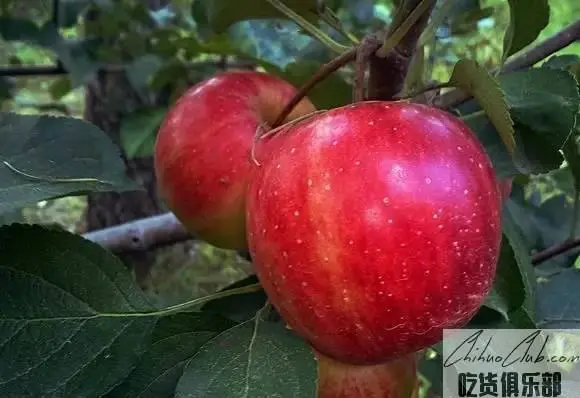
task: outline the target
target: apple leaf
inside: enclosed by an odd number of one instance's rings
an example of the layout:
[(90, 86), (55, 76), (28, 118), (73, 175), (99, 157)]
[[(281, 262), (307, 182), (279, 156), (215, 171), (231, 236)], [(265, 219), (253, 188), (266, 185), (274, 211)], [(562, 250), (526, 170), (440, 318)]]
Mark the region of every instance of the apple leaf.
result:
[(503, 273), (501, 286), (509, 290), (511, 288), (505, 282), (513, 282), (516, 276), (505, 276), (511, 272), (519, 272), (522, 283), (514, 287), (518, 290), (523, 288), (524, 295), (524, 299), (520, 307), (516, 309), (512, 306), (507, 308), (512, 312), (516, 312), (516, 316), (510, 316), (510, 322), (518, 327), (527, 328), (535, 324), (535, 304), (536, 276), (531, 260), (525, 236), (512, 209), (513, 205), (512, 201), (508, 200), (504, 206), (502, 217), (502, 226), (504, 236), (513, 251), (513, 258), (516, 260), (510, 262), (510, 270), (504, 270), (505, 264), (500, 267), (500, 270), (508, 271)]
[[(200, 16), (208, 23), (212, 30), (218, 33), (223, 33), (229, 27), (239, 21), (255, 19), (278, 18), (285, 18), (285, 16), (269, 3), (264, 0), (249, 0), (244, 2), (241, 8), (239, 1), (227, 0), (194, 0), (192, 7), (192, 12), (194, 16)], [(317, 4), (317, 0), (285, 0), (283, 3), (292, 10), (308, 20), (312, 21), (317, 19), (316, 10)]]
[(526, 290), (513, 248), (509, 243), (505, 235), (502, 240), (501, 249), (494, 282), (492, 289), (486, 300), (484, 305), (498, 312), (509, 322), (510, 317), (509, 314), (523, 305), (527, 294)]
[(148, 86), (148, 84), (154, 74), (160, 69), (163, 64), (163, 60), (158, 56), (151, 54), (147, 54), (136, 59), (129, 64), (125, 66), (125, 71), (133, 89), (140, 93), (146, 93)]
[(282, 324), (263, 321), (258, 314), (256, 317), (224, 332), (204, 345), (189, 361), (177, 386), (175, 398), (192, 397), (214, 398), (261, 397), (285, 396), (296, 398), (310, 398), (316, 394), (316, 364), (310, 347)]
[(187, 362), (200, 348), (204, 344), (222, 332), (234, 326), (235, 323), (224, 318), (211, 314), (189, 313), (181, 313), (159, 319), (152, 334), (151, 343), (147, 350), (141, 357), (136, 367), (124, 382), (116, 387), (106, 395), (106, 398), (134, 397), (151, 398), (173, 397), (177, 383)]
[(529, 130), (542, 135), (550, 144), (555, 151), (560, 150), (573, 131), (580, 106), (580, 95), (575, 77), (567, 71), (541, 67), (523, 71), (519, 71), (499, 76), (500, 84), (506, 95), (512, 117), (516, 122), (526, 126)]
[(547, 281), (539, 284), (537, 294), (539, 327), (549, 329), (577, 329), (580, 325), (580, 302), (578, 299), (578, 287), (580, 284), (580, 270), (570, 269), (561, 271), (561, 272), (553, 276)]
[[(218, 314), (234, 320), (240, 322), (246, 321), (250, 319), (265, 305), (267, 297), (264, 291), (260, 291), (224, 297), (210, 301), (201, 307), (201, 310)], [(258, 279), (254, 274), (248, 277), (234, 283), (221, 290), (224, 291), (259, 283)]]
[(475, 101), (470, 101), (458, 107), (466, 122), (473, 130), (483, 144), (494, 165), (498, 174), (503, 177), (519, 174), (540, 174), (556, 169), (561, 165), (563, 158), (559, 151), (572, 136), (580, 102), (580, 98), (574, 77), (566, 71), (545, 67), (516, 72), (498, 76), (509, 107), (514, 126), (516, 147), (514, 155), (510, 155), (500, 139), (494, 127), (486, 116), (476, 113), (479, 109)]
[(11, 113), (0, 113), (0, 141), (3, 147), (0, 156), (0, 214), (39, 201), (69, 195), (82, 194), (93, 191), (120, 191), (138, 189), (137, 185), (125, 175), (125, 167), (118, 148), (105, 133), (92, 124), (76, 118), (56, 117), (41, 115), (19, 115)]
[(509, 107), (504, 96), (502, 89), (495, 78), (490, 75), (485, 69), (481, 67), (473, 60), (460, 60), (456, 64), (449, 82), (470, 94), (477, 100), (499, 133), (506, 147), (510, 153), (513, 153), (515, 146), (513, 122), (510, 116)]
[(550, 17), (550, 8), (548, 0), (508, 0), (510, 8), (510, 22), (503, 39), (503, 60), (507, 59), (510, 55), (514, 54), (533, 42), (538, 36), (541, 31), (548, 25)]
[(45, 396), (99, 396), (107, 392), (130, 373), (148, 343), (156, 319), (146, 314), (155, 310), (133, 281), (126, 267), (115, 257), (97, 245), (71, 233), (37, 226), (14, 224), (0, 228), (0, 356), (4, 364), (11, 364), (0, 368), (0, 397)]
[(121, 123), (120, 130), (120, 134), (121, 144), (128, 158), (143, 157), (152, 156), (156, 137), (158, 129), (165, 116), (167, 109), (159, 108), (153, 108), (136, 111), (124, 117)]

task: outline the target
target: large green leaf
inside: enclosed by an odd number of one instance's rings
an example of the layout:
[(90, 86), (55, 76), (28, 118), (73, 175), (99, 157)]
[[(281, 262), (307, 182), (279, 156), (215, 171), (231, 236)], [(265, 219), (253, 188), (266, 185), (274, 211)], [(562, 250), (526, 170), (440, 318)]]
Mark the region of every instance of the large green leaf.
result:
[[(278, 18), (284, 18), (285, 16), (265, 0), (248, 0), (243, 3), (242, 7), (239, 1), (229, 0), (194, 0), (192, 6), (192, 12), (197, 21), (205, 21), (209, 25), (211, 29), (218, 33), (222, 33), (230, 26), (239, 21), (253, 19)], [(317, 0), (283, 0), (284, 4), (303, 17), (310, 20), (314, 20), (317, 18), (316, 13)]]
[[(518, 316), (510, 317), (511, 323), (522, 328), (531, 327), (535, 322), (535, 305), (536, 275), (531, 261), (530, 252), (524, 234), (513, 209), (513, 204), (510, 199), (504, 206), (502, 217), (503, 234), (513, 251), (513, 256), (515, 260), (511, 265), (511, 271), (516, 272), (515, 267), (517, 267), (522, 283), (515, 286), (507, 286), (504, 282), (503, 287), (509, 290), (514, 288), (517, 293), (523, 288), (523, 301), (520, 308), (509, 307), (510, 313), (516, 312)], [(515, 279), (515, 276), (506, 279), (510, 280)]]
[(282, 324), (262, 321), (260, 317), (255, 318), (228, 330), (204, 345), (196, 355), (189, 361), (176, 389), (176, 398), (192, 397), (215, 398), (223, 398), (250, 397), (254, 398), (267, 397), (310, 398), (316, 394), (316, 365), (310, 347)]
[(0, 17), (0, 35), (4, 40), (11, 41), (20, 41), (44, 47), (53, 51), (64, 67), (69, 73), (71, 77), (73, 87), (83, 84), (94, 74), (100, 65), (89, 57), (85, 47), (82, 43), (68, 43), (60, 34), (56, 26), (50, 21), (41, 26), (37, 26), (34, 22), (28, 20)]
[(500, 83), (510, 106), (510, 111), (514, 120), (526, 126), (533, 132), (542, 134), (548, 141), (554, 149), (561, 149), (564, 143), (569, 137), (573, 130), (580, 105), (580, 96), (575, 78), (567, 71), (548, 68), (536, 68), (529, 70), (515, 72), (499, 76)]
[(510, 8), (510, 22), (505, 34), (503, 45), (503, 57), (504, 59), (524, 48), (535, 40), (543, 29), (548, 25), (550, 17), (550, 9), (548, 0), (508, 0)]
[(148, 343), (156, 319), (144, 313), (154, 310), (134, 282), (126, 268), (119, 260), (97, 245), (70, 233), (41, 227), (14, 224), (0, 228), (0, 356), (5, 366), (0, 367), (0, 397), (55, 396), (99, 396), (107, 392), (130, 373)]
[(167, 110), (162, 108), (154, 108), (141, 110), (130, 114), (123, 118), (120, 129), (121, 143), (128, 158), (152, 156), (158, 128), (162, 122)]
[(215, 337), (221, 332), (235, 325), (236, 323), (215, 315), (195, 313), (182, 313), (160, 319), (156, 325), (151, 338), (151, 344), (147, 350), (141, 357), (137, 366), (125, 381), (105, 396), (111, 398), (124, 397), (128, 398), (139, 397), (144, 398), (149, 397), (154, 398), (173, 397), (177, 383), (187, 362), (206, 342)]
[[(260, 291), (237, 295), (224, 297), (210, 301), (202, 307), (202, 311), (206, 311), (216, 313), (227, 317), (236, 321), (246, 321), (254, 316), (258, 310), (265, 305), (267, 297), (264, 291)], [(234, 283), (221, 290), (225, 291), (258, 283), (258, 279), (254, 274), (248, 277)]]
[(514, 250), (505, 236), (502, 241), (500, 256), (498, 263), (493, 287), (485, 302), (486, 306), (500, 313), (508, 322), (510, 312), (514, 311), (523, 305), (527, 294), (522, 275), (515, 256)]
[(470, 125), (484, 145), (499, 175), (504, 177), (519, 174), (533, 174), (544, 173), (559, 167), (563, 160), (560, 150), (572, 135), (580, 101), (580, 97), (574, 77), (566, 71), (549, 68), (538, 68), (501, 75), (499, 80), (507, 101), (514, 124), (516, 148), (513, 159), (499, 138), (498, 133), (485, 115), (468, 116), (479, 109), (473, 100), (458, 109), (466, 116), (466, 122)]
[(92, 191), (104, 191), (136, 189), (136, 184), (126, 176), (124, 164), (120, 156), (120, 149), (110, 140), (106, 134), (90, 123), (73, 118), (32, 115), (20, 115), (0, 112), (0, 213), (16, 209), (24, 205), (47, 199), (69, 195), (86, 193)]
[(580, 325), (580, 302), (579, 298), (580, 274), (580, 270), (573, 269), (565, 270), (539, 285), (537, 298), (538, 306), (538, 316), (539, 324), (542, 328), (567, 329), (577, 329)]

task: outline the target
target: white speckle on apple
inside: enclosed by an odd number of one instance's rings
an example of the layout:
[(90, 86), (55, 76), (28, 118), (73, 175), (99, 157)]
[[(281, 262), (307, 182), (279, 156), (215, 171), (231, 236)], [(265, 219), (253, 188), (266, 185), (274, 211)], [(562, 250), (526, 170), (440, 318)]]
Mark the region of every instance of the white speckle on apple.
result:
[(308, 186), (312, 186), (313, 183), (312, 179), (308, 179), (307, 182), (307, 184)]
[(425, 182), (427, 185), (431, 184), (432, 180), (431, 178), (427, 177), (425, 178)]
[(389, 219), (387, 220), (388, 224), (393, 224), (393, 219)]
[(326, 191), (330, 191), (331, 188), (329, 184), (326, 184), (324, 187), (324, 188)]
[(457, 150), (461, 151), (464, 149), (460, 146), (457, 146)]
[(300, 213), (297, 209), (294, 213), (295, 216), (299, 216), (300, 214)]
[(290, 152), (292, 154), (296, 152), (296, 148), (292, 148)]
[(302, 244), (303, 242), (303, 240), (301, 239), (296, 239), (296, 243), (298, 244)]

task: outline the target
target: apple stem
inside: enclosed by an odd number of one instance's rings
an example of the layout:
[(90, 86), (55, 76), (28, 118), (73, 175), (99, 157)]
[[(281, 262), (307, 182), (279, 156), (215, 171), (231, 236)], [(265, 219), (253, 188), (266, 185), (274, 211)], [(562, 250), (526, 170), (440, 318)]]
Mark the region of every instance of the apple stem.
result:
[(418, 394), (419, 381), (417, 364), (418, 360), (417, 354), (413, 353), (379, 365), (356, 365), (346, 364), (331, 358), (313, 349), (318, 362), (318, 381), (317, 398), (416, 398)]
[(337, 70), (351, 62), (356, 58), (357, 47), (353, 47), (337, 57), (320, 67), (299, 89), (295, 95), (285, 106), (272, 125), (272, 129), (280, 126), (293, 109), (308, 93), (308, 92), (320, 82), (324, 80)]

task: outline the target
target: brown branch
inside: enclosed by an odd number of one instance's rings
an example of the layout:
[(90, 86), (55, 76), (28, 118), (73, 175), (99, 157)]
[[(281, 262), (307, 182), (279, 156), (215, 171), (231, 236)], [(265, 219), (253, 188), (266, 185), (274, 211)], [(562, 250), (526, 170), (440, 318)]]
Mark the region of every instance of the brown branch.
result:
[(121, 253), (138, 252), (150, 250), (188, 240), (193, 238), (172, 213), (163, 214), (138, 220), (88, 233), (81, 235), (86, 239), (90, 240), (115, 253)]
[(381, 42), (376, 35), (366, 35), (361, 42), (359, 46), (357, 46), (356, 53), (354, 79), (353, 102), (359, 102), (364, 100), (366, 87), (365, 82), (365, 75), (369, 58), (372, 54), (375, 51), (381, 46)]
[[(151, 250), (189, 240), (194, 239), (172, 213), (166, 213), (91, 232), (83, 234), (83, 237), (117, 254)], [(580, 236), (576, 238), (554, 245), (531, 256), (531, 261), (534, 266), (575, 248), (580, 247)], [(241, 252), (242, 257), (249, 258), (246, 253)]]
[[(392, 100), (403, 88), (405, 79), (412, 59), (414, 55), (419, 38), (427, 25), (429, 18), (436, 1), (431, 1), (427, 9), (401, 38), (396, 45), (385, 57), (381, 57), (375, 54), (370, 57), (370, 70), (368, 94), (368, 99), (375, 100)], [(393, 23), (386, 34), (386, 38), (390, 36), (394, 33), (422, 2), (422, 0), (403, 0), (402, 4), (399, 6), (393, 19)]]
[[(580, 40), (580, 21), (576, 21), (566, 27), (562, 30), (521, 55), (506, 63), (499, 73), (511, 72), (532, 66), (545, 58), (579, 40)], [(434, 105), (441, 108), (448, 108), (456, 106), (468, 100), (472, 97), (459, 89), (454, 89), (442, 95), (434, 101)], [(491, 72), (497, 72), (497, 68)]]
[(339, 69), (355, 59), (357, 51), (357, 47), (354, 47), (325, 64), (302, 85), (296, 94), (283, 109), (272, 125), (271, 128), (279, 127), (286, 118), (292, 111), (295, 106), (305, 97), (312, 88), (335, 72)]
[(536, 265), (546, 261), (554, 257), (564, 253), (579, 246), (580, 246), (580, 237), (576, 237), (576, 238), (568, 240), (558, 244), (552, 246), (546, 249), (532, 255), (532, 264)]

